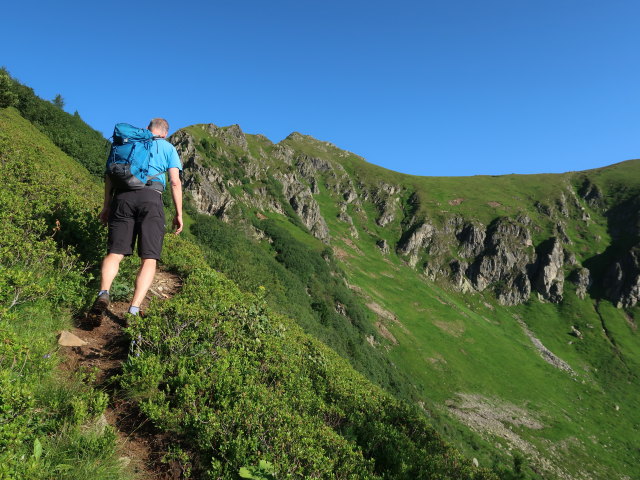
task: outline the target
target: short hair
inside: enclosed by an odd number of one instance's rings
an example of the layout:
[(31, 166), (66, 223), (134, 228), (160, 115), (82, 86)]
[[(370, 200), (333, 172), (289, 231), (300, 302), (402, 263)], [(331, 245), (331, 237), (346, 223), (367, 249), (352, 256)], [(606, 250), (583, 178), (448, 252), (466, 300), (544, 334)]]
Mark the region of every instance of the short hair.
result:
[(168, 134), (169, 129), (169, 125), (167, 121), (165, 119), (161, 118), (153, 118), (150, 122), (148, 128), (150, 130), (159, 130), (163, 132), (164, 134)]

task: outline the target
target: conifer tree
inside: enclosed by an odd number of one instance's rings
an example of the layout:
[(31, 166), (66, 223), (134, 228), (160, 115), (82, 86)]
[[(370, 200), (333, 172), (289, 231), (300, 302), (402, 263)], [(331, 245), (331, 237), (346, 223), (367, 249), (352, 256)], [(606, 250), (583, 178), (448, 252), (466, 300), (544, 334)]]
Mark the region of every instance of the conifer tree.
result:
[(61, 94), (57, 94), (53, 100), (52, 102), (54, 105), (62, 110), (64, 109), (65, 103), (65, 102)]

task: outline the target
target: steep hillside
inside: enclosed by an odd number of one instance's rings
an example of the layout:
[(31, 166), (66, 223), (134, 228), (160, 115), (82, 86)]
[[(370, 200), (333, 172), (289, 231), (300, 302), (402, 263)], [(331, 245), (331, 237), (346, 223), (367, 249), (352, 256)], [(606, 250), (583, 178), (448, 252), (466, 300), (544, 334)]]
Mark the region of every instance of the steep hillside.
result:
[(23, 117), (49, 138), (58, 148), (81, 164), (93, 175), (102, 177), (104, 170), (104, 158), (108, 151), (110, 143), (97, 131), (84, 122), (77, 111), (72, 115), (66, 113), (60, 105), (41, 99), (34, 93), (33, 89), (13, 78), (9, 74), (4, 68), (0, 68), (0, 108), (13, 107), (17, 109)]
[[(207, 264), (202, 250), (189, 240), (168, 236), (163, 265), (179, 274), (183, 281), (182, 292), (171, 299), (151, 305), (144, 319), (134, 319), (126, 332), (131, 341), (131, 353), (108, 393), (94, 389), (95, 371), (63, 372), (58, 367), (64, 354), (56, 344), (56, 334), (80, 317), (95, 293), (94, 276), (104, 246), (104, 231), (97, 223), (102, 188), (86, 169), (70, 158), (13, 108), (0, 109), (0, 167), (4, 182), (0, 216), (0, 478), (35, 479), (121, 479), (133, 476), (119, 452), (113, 427), (105, 424), (103, 413), (109, 403), (126, 399), (158, 433), (171, 440), (172, 449), (158, 453), (168, 465), (165, 478), (236, 478), (240, 472), (258, 478), (438, 478), (496, 479), (496, 475), (464, 458), (432, 428), (417, 407), (403, 403), (363, 377), (333, 351), (301, 330), (294, 320), (271, 311), (263, 300), (269, 285), (247, 293)], [(126, 295), (121, 288), (132, 281), (135, 259), (125, 263), (114, 295)]]
[[(267, 292), (267, 299), (279, 311), (306, 310), (308, 319), (302, 326), (351, 358), (352, 364), (372, 379), (374, 369), (355, 358), (390, 358), (396, 371), (387, 377), (403, 385), (396, 392), (420, 403), (448, 437), (487, 464), (519, 450), (544, 478), (634, 478), (637, 474), (638, 414), (633, 401), (640, 392), (638, 373), (640, 349), (636, 323), (640, 285), (638, 254), (640, 234), (640, 161), (630, 161), (595, 170), (557, 175), (519, 175), (448, 178), (413, 177), (382, 169), (330, 144), (295, 133), (276, 145), (261, 135), (245, 135), (238, 126), (194, 125), (171, 136), (185, 163), (185, 184), (195, 211), (223, 220), (198, 218), (192, 232), (210, 249), (209, 261), (242, 283), (243, 273), (224, 262), (230, 247), (219, 239), (237, 238), (247, 252), (262, 252), (264, 257), (277, 260), (287, 273), (272, 275), (283, 284), (286, 274), (294, 274), (312, 300), (308, 310), (303, 296)], [(330, 275), (356, 294), (349, 309), (335, 291), (327, 291), (321, 301), (313, 301), (313, 285), (324, 276), (306, 264), (319, 253), (330, 267)], [(332, 331), (353, 331), (368, 340), (357, 348), (347, 348), (342, 335), (330, 335)], [(495, 452), (480, 451), (477, 434), (498, 448)], [(202, 233), (206, 223), (227, 237)], [(290, 245), (297, 245), (296, 264), (288, 253)], [(368, 312), (355, 314), (363, 304)]]
[(100, 187), (84, 168), (63, 153), (14, 109), (0, 109), (0, 174), (4, 182), (0, 195), (0, 479), (96, 478), (101, 479), (125, 478), (116, 454), (113, 430), (100, 425), (99, 419), (109, 400), (106, 395), (87, 386), (84, 381), (92, 372), (81, 372), (76, 376), (62, 374), (57, 370), (61, 358), (56, 341), (57, 333), (71, 326), (73, 314), (85, 304), (90, 276), (85, 263), (92, 258), (96, 262), (104, 240), (95, 215), (100, 199)]

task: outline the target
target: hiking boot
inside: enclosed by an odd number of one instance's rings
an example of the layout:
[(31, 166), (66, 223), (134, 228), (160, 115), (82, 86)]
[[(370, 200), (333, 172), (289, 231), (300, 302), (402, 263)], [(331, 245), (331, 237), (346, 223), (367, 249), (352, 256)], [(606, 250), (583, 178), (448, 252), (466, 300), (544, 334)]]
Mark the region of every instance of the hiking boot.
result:
[(99, 295), (94, 302), (88, 315), (87, 318), (89, 324), (94, 327), (98, 327), (101, 325), (102, 317), (104, 313), (107, 309), (110, 303), (109, 293), (106, 292)]

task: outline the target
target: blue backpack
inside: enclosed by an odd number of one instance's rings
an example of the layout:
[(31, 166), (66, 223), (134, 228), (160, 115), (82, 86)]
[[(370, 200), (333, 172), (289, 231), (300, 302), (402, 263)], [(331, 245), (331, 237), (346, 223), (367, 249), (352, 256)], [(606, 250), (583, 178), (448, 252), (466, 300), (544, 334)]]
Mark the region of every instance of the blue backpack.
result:
[(136, 127), (125, 123), (117, 123), (114, 128), (112, 144), (106, 167), (106, 172), (109, 176), (114, 187), (120, 190), (137, 190), (151, 184), (151, 180), (160, 174), (148, 177), (150, 153), (153, 142), (155, 138), (150, 130)]

